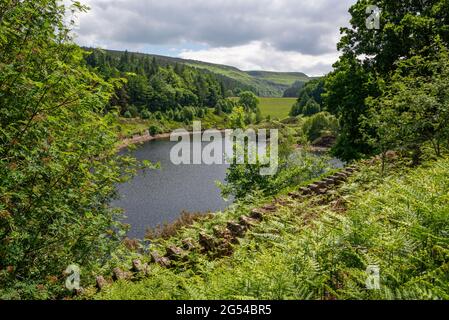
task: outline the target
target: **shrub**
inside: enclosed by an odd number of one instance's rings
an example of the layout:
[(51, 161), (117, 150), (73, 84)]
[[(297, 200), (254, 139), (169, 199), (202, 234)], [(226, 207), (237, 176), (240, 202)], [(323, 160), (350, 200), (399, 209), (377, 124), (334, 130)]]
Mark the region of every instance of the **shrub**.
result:
[(163, 129), (160, 127), (156, 125), (151, 125), (149, 128), (149, 134), (152, 136), (163, 133)]
[(140, 115), (142, 119), (150, 119), (151, 117), (151, 113), (147, 110), (143, 110)]
[(328, 135), (329, 134), (336, 134), (338, 129), (338, 120), (332, 115), (326, 112), (322, 112), (314, 115), (310, 117), (305, 119), (303, 126), (303, 130), (307, 137), (309, 141), (313, 141), (319, 138), (324, 134)]

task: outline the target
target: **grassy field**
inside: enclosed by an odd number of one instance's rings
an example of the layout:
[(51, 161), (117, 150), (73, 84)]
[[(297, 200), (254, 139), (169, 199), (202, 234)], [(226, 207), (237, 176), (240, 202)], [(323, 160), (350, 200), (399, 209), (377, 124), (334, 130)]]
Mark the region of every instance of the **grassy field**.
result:
[(273, 118), (277, 118), (282, 119), (288, 117), (290, 111), (293, 105), (297, 99), (295, 98), (260, 98), (260, 106), (262, 113), (263, 117), (270, 116)]

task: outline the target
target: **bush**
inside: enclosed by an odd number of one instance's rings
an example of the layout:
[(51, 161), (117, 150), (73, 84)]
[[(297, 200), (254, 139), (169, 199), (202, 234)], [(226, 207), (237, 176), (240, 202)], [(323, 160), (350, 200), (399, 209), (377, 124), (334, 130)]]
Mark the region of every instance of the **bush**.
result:
[(144, 119), (150, 119), (151, 117), (151, 113), (147, 110), (143, 110), (141, 113), (141, 118)]
[(163, 133), (163, 129), (160, 127), (156, 125), (151, 125), (149, 128), (149, 134), (152, 136), (159, 134), (162, 134)]
[(338, 120), (332, 115), (326, 112), (322, 112), (314, 115), (310, 117), (305, 119), (303, 126), (303, 130), (307, 137), (310, 142), (311, 142), (319, 138), (323, 135), (336, 135), (338, 128)]

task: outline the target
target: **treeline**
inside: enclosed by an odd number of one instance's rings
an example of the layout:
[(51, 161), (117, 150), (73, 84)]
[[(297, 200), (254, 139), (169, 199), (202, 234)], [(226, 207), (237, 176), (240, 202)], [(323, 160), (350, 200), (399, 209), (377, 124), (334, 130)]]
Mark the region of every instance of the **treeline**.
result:
[(110, 108), (118, 108), (121, 115), (129, 118), (134, 117), (148, 118), (155, 113), (163, 113), (173, 120), (182, 121), (205, 112), (201, 108), (215, 108), (217, 104), (226, 94), (225, 84), (209, 73), (177, 63), (173, 65), (159, 63), (156, 57), (126, 52), (112, 52), (96, 49), (89, 49), (90, 54), (86, 58), (87, 64), (107, 80), (112, 79), (123, 79), (116, 83), (115, 93), (109, 102)]
[[(319, 110), (317, 106), (336, 115), (339, 121), (339, 132), (336, 144), (333, 150), (335, 155), (346, 160), (355, 159), (374, 154), (385, 154), (390, 148), (412, 157), (414, 164), (419, 162), (426, 147), (432, 147), (438, 156), (449, 143), (449, 81), (448, 51), (449, 45), (449, 0), (418, 1), (375, 0), (368, 3), (381, 8), (380, 29), (368, 29), (366, 25), (366, 10), (368, 5), (367, 1), (359, 1), (350, 8), (351, 18), (351, 27), (342, 29), (343, 35), (338, 45), (342, 55), (334, 66), (334, 70), (323, 79), (324, 87), (319, 86), (314, 89), (307, 86), (302, 90), (298, 102), (292, 110), (292, 115), (309, 114)], [(318, 100), (314, 94), (322, 91)]]

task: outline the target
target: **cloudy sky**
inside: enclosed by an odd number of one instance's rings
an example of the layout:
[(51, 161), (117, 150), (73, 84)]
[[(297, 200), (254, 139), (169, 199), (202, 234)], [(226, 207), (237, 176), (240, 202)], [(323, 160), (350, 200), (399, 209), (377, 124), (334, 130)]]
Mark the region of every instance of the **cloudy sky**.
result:
[(338, 58), (336, 44), (339, 38), (339, 28), (348, 24), (349, 18), (348, 9), (356, 0), (82, 0), (92, 9), (87, 13), (83, 14), (78, 18), (77, 41), (80, 45), (158, 54), (230, 65), (246, 70), (299, 71), (312, 75), (322, 75), (331, 70), (331, 66)]

